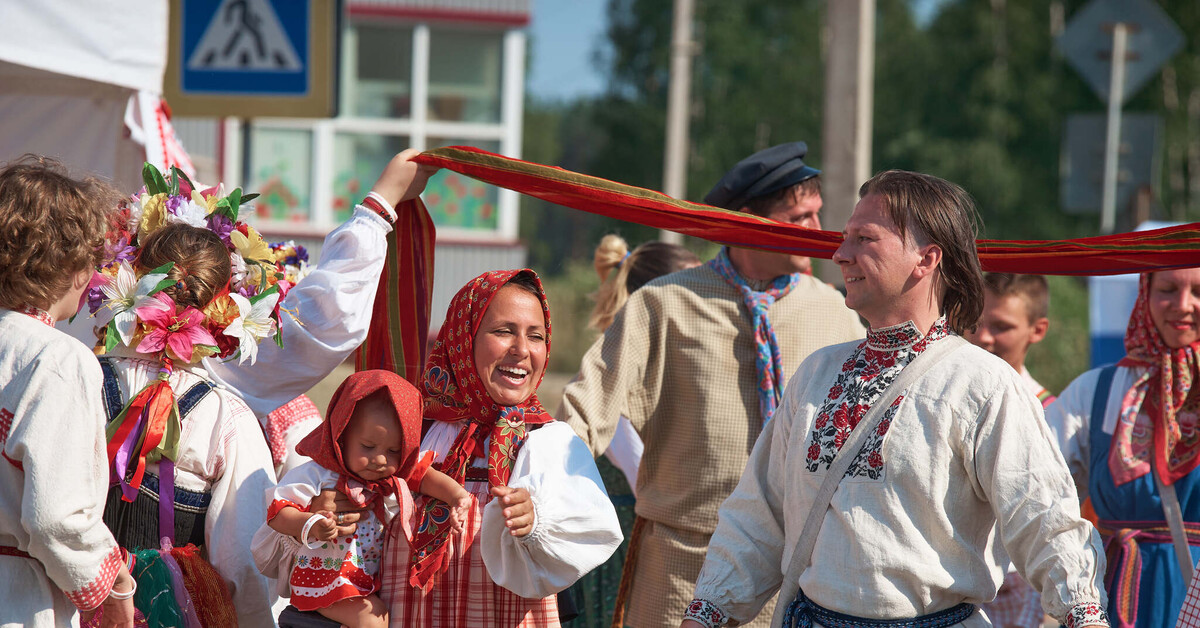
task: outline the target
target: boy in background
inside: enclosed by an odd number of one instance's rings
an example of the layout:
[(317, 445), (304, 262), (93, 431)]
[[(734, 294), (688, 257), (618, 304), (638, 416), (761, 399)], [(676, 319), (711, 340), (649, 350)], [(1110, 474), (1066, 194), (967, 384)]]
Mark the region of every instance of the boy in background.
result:
[(1044, 339), (1049, 325), (1048, 315), (1049, 297), (1046, 280), (1039, 275), (1000, 273), (986, 273), (985, 278), (985, 305), (977, 328), (966, 336), (970, 342), (1005, 360), (1020, 373), (1030, 392), (1035, 395), (1045, 409), (1056, 397), (1033, 379), (1024, 364), (1030, 346)]

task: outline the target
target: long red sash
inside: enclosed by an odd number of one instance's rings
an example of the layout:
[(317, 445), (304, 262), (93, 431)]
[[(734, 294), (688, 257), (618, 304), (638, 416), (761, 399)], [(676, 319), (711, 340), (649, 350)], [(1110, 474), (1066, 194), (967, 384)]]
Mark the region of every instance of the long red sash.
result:
[[(840, 233), (812, 230), (747, 214), (680, 200), (652, 191), (548, 166), (509, 158), (471, 147), (455, 146), (426, 151), (415, 158), (417, 162), (450, 169), (463, 175), (567, 207), (705, 239), (730, 246), (776, 251), (829, 259), (842, 240)], [(986, 271), (1059, 275), (1101, 275), (1145, 272), (1195, 266), (1200, 258), (1200, 222), (1164, 229), (1067, 240), (1032, 241), (978, 240), (980, 259)]]

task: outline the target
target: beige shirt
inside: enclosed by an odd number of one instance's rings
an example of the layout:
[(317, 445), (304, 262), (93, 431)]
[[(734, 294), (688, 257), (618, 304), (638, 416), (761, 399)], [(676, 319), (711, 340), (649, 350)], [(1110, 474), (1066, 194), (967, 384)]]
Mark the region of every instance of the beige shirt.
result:
[[(1104, 607), (1104, 552), (1096, 531), (1078, 515), (1077, 498), (1066, 465), (1044, 422), (1040, 405), (1026, 390), (1019, 374), (1002, 360), (974, 346), (963, 346), (941, 361), (903, 393), (878, 450), (883, 462), (871, 476), (850, 472), (841, 481), (821, 525), (809, 570), (790, 574), (791, 557), (828, 465), (811, 466), (808, 459), (818, 414), (835, 381), (861, 343), (847, 343), (818, 351), (802, 365), (788, 386), (782, 406), (753, 453), (738, 488), (724, 504), (695, 593), (737, 620), (753, 616), (781, 586), (778, 620), (799, 585), (816, 604), (841, 613), (880, 619), (910, 618), (944, 610), (963, 602), (977, 604), (992, 600), (1005, 575), (1003, 544), (1022, 574), (1041, 594), (1045, 610), (1062, 621), (1070, 611), (1081, 618)], [(988, 625), (977, 613), (964, 625)]]
[[(628, 418), (646, 445), (637, 479), (637, 513), (642, 517), (688, 531), (712, 534), (721, 502), (733, 490), (763, 425), (759, 409), (753, 328), (740, 293), (705, 264), (659, 278), (635, 292), (602, 337), (585, 354), (578, 377), (566, 387), (557, 417), (571, 425), (597, 456), (606, 451), (622, 415)], [(811, 352), (830, 344), (862, 337), (865, 333), (855, 313), (845, 307), (843, 298), (834, 288), (809, 276), (802, 276), (798, 285), (770, 307), (769, 314), (781, 349), (783, 373), (791, 373)]]

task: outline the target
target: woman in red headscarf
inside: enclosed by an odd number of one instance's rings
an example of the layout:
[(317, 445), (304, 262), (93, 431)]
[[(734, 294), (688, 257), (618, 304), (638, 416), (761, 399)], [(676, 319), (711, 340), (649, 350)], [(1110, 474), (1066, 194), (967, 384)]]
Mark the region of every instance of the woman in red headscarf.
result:
[(1200, 268), (1143, 274), (1125, 338), (1126, 357), (1115, 365), (1094, 369), (1078, 377), (1047, 410), (1047, 417), (1083, 495), (1090, 495), (1109, 554), (1106, 584), (1109, 596), (1108, 613), (1116, 626), (1154, 627), (1174, 625), (1181, 608), (1192, 567), (1200, 556), (1200, 472), (1200, 433), (1197, 429), (1200, 389), (1196, 384), (1200, 346)]
[(454, 535), (445, 523), (445, 504), (425, 498), (418, 499), (411, 543), (397, 524), (390, 525), (384, 559), (382, 594), (390, 609), (391, 626), (559, 626), (555, 594), (609, 557), (621, 541), (620, 527), (588, 449), (567, 425), (553, 421), (535, 396), (546, 367), (550, 344), (550, 315), (542, 285), (533, 270), (487, 272), (467, 283), (454, 298), (427, 363), (421, 388), (425, 396), (426, 429), (420, 449), (434, 453), (434, 467), (463, 484), (477, 499), (462, 535)]

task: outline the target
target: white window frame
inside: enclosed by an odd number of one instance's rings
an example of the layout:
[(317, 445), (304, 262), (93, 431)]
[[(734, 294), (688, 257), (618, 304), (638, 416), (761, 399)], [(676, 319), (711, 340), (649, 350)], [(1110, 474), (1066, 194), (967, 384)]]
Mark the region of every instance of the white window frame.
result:
[[(342, 114), (335, 118), (321, 119), (287, 118), (255, 118), (251, 124), (260, 129), (304, 130), (312, 133), (310, 220), (306, 223), (266, 220), (256, 221), (260, 229), (270, 233), (296, 237), (322, 237), (337, 226), (333, 213), (334, 140), (338, 133), (382, 134), (408, 137), (410, 147), (425, 151), (429, 137), (499, 142), (499, 153), (510, 157), (521, 158), (526, 34), (518, 28), (505, 28), (502, 39), (501, 114), (499, 123), (432, 121), (428, 119), (430, 28), (428, 22), (413, 23), (411, 119), (373, 118)], [(497, 198), (497, 230), (477, 230), (449, 227), (438, 227), (438, 239), (467, 242), (516, 242), (518, 235), (518, 194), (502, 187)], [(243, 138), (236, 117), (225, 120), (227, 138), (239, 138), (225, 143), (223, 176), (228, 185), (238, 185), (242, 178), (242, 151), (240, 141), (249, 141), (248, 137)], [(347, 26), (340, 71), (344, 78), (354, 71), (354, 31)], [(340, 112), (350, 111), (349, 82), (343, 78), (339, 94)]]

